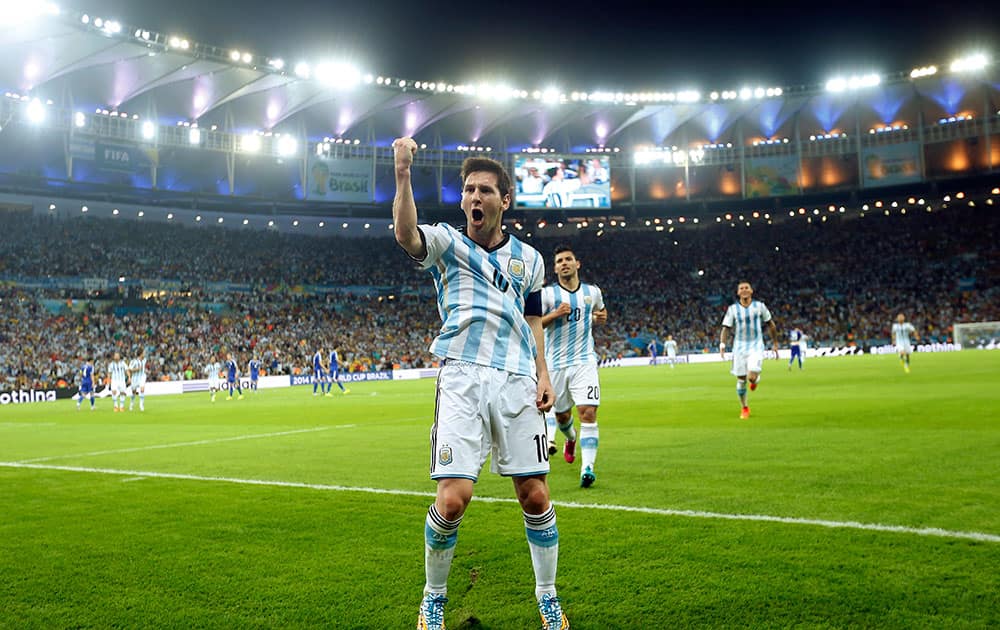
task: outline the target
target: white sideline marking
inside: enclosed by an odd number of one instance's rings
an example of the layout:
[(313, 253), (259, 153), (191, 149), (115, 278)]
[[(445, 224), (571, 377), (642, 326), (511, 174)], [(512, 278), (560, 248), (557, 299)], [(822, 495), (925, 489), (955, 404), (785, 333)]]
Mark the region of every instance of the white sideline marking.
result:
[(123, 479), (121, 482), (124, 483), (139, 481), (145, 480), (149, 478), (148, 477), (140, 476), (138, 477), (131, 477)]
[[(225, 442), (264, 438), (328, 430), (332, 427), (316, 427), (316, 428), (261, 434), (246, 435), (186, 442), (155, 445), (90, 452), (89, 453), (71, 454), (28, 459), (20, 461), (22, 463), (32, 463), (81, 457), (87, 457), (171, 448), (202, 445)], [(331, 428), (350, 428), (356, 425), (340, 425)]]
[[(983, 542), (1000, 543), (1000, 535), (977, 532), (954, 531), (937, 528), (920, 528), (849, 521), (837, 521), (750, 514), (737, 514), (618, 505), (552, 501), (556, 505), (563, 508), (599, 510), (697, 518), (745, 521), (770, 522), (793, 525), (808, 525), (842, 529), (851, 529), (978, 541)], [(425, 497), (433, 498), (436, 494), (431, 492), (307, 483), (193, 475), (189, 474), (152, 472), (128, 470), (35, 464), (22, 462), (0, 462), (0, 467), (90, 473), (136, 477), (202, 481), (329, 491), (356, 492), (387, 495)], [(490, 503), (517, 503), (515, 498), (475, 497), (476, 501)]]

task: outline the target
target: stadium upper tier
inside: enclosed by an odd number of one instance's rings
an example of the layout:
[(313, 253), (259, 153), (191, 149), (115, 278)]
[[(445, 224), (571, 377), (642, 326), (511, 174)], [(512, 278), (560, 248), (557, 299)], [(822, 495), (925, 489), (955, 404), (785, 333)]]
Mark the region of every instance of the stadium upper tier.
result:
[[(685, 203), (809, 195), (818, 192), (883, 187), (988, 172), (1000, 165), (1000, 74), (985, 56), (890, 75), (847, 77), (812, 86), (639, 92), (531, 89), (378, 76), (339, 63), (285, 65), (281, 60), (220, 48), (92, 16), (67, 13), (0, 22), (0, 85), (6, 95), (0, 100), (0, 186), (8, 188), (37, 184), (52, 188), (106, 187), (105, 195), (133, 189), (230, 196), (284, 204), (369, 207), (390, 202), (393, 192), (390, 141), (409, 134), (421, 144), (414, 175), (417, 202), (429, 208), (453, 206), (460, 196), (458, 166), (471, 153), (485, 153), (515, 166), (514, 155), (529, 155), (544, 170), (558, 167), (564, 155), (608, 158), (608, 199), (614, 206), (633, 209)], [(592, 207), (603, 199), (592, 194), (582, 201)], [(541, 210), (553, 206), (552, 198), (540, 199)], [(571, 180), (580, 176), (576, 167), (566, 169)]]

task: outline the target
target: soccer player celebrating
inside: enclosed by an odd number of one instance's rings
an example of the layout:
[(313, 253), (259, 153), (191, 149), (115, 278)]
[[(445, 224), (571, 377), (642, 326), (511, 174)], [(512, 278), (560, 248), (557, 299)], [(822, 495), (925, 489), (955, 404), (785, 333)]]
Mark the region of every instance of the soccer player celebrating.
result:
[(598, 445), (599, 433), (596, 415), (600, 400), (600, 391), (592, 325), (606, 323), (607, 315), (601, 290), (597, 286), (583, 283), (579, 279), (580, 262), (569, 246), (558, 246), (555, 251), (555, 272), (559, 282), (542, 290), (542, 323), (545, 330), (546, 363), (551, 370), (551, 379), (556, 396), (553, 408), (556, 413), (556, 422), (566, 438), (564, 446), (564, 458), (569, 464), (575, 461), (576, 433), (573, 426), (572, 407), (576, 403), (580, 424), (581, 468), (580, 486), (588, 488), (597, 480), (594, 470)]
[(93, 377), (94, 373), (94, 366), (88, 361), (84, 360), (82, 356), (80, 358), (83, 363), (79, 371), (80, 377), (80, 385), (77, 400), (77, 410), (79, 410), (84, 397), (89, 396), (91, 412), (95, 406), (95, 397)]
[(129, 365), (129, 372), (131, 391), (131, 396), (129, 410), (133, 410), (136, 395), (138, 392), (139, 398), (139, 408), (141, 412), (144, 411), (145, 386), (146, 380), (146, 364), (145, 349), (141, 347), (137, 357), (132, 360)]
[(329, 395), (332, 390), (332, 384), (336, 383), (343, 395), (350, 393), (350, 389), (344, 387), (339, 378), (339, 374), (340, 370), (339, 365), (339, 356), (338, 352), (335, 348), (330, 351), (328, 367), (329, 371), (328, 374), (327, 395)]
[(321, 394), (326, 394), (326, 367), (323, 349), (319, 348), (313, 355), (313, 383), (314, 387), (313, 396), (317, 396), (317, 385)]
[(254, 354), (248, 364), (248, 368), (250, 377), (250, 388), (255, 394), (258, 390), (258, 385), (261, 363), (256, 354)]
[(740, 419), (749, 419), (750, 413), (747, 398), (747, 380), (751, 390), (756, 390), (762, 368), (764, 348), (762, 324), (767, 324), (775, 355), (778, 351), (776, 326), (769, 311), (763, 302), (752, 300), (753, 288), (748, 281), (740, 281), (737, 288), (738, 301), (729, 306), (723, 319), (720, 337), (720, 353), (725, 360), (726, 343), (729, 332), (733, 330), (732, 366), (731, 373), (737, 377), (736, 391), (741, 405)]
[(906, 373), (910, 373), (910, 356), (912, 352), (911, 338), (911, 333), (919, 343), (919, 335), (913, 325), (907, 321), (903, 313), (897, 315), (896, 322), (891, 327), (892, 341), (895, 346), (904, 370)]
[(242, 388), (238, 378), (240, 373), (237, 362), (231, 352), (227, 354), (226, 368), (227, 376), (227, 382), (229, 395), (227, 399), (228, 400), (233, 398), (234, 389), (238, 390), (238, 399), (243, 400)]
[(493, 472), (511, 477), (522, 511), (536, 581), (535, 594), (545, 630), (569, 628), (556, 593), (555, 582), (558, 557), (558, 530), (546, 478), (549, 468), (543, 412), (551, 407), (553, 393), (544, 356), (544, 340), (541, 322), (541, 291), (544, 281), (544, 263), (539, 252), (502, 231), (502, 215), (511, 205), (513, 184), (502, 164), (487, 158), (467, 158), (460, 169), (463, 186), (461, 205), (468, 225), (463, 233), (445, 224), (418, 225), (410, 171), (418, 147), (411, 137), (393, 141), (396, 187), (393, 209), (395, 239), (409, 256), (432, 275), (437, 291), (439, 312), (444, 323), (430, 350), (444, 361), (437, 380), (437, 402), (431, 438), (432, 455), (431, 478), (437, 481), (436, 497), (425, 518), (425, 585), (416, 628), (423, 630), (443, 630), (448, 579), (461, 520), (473, 496), (474, 484), (488, 456)]
[(790, 359), (788, 365), (788, 370), (791, 371), (794, 361), (798, 359), (798, 365), (800, 372), (803, 368), (803, 345), (808, 337), (797, 326), (789, 332), (790, 348)]
[(109, 364), (108, 369), (111, 380), (110, 387), (113, 400), (113, 412), (125, 412), (124, 405), (126, 394), (127, 367), (126, 362), (122, 360), (119, 352), (115, 352), (113, 356), (113, 361)]

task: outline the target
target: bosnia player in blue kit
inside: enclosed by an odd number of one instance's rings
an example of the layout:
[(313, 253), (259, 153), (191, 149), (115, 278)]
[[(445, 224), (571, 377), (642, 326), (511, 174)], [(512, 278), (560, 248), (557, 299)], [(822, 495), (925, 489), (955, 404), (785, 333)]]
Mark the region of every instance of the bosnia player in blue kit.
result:
[(94, 367), (89, 361), (85, 361), (81, 356), (81, 360), (84, 361), (79, 371), (80, 377), (80, 383), (77, 401), (77, 410), (79, 410), (82, 402), (85, 397), (89, 396), (90, 404), (90, 409), (93, 410), (95, 406), (95, 397), (93, 377), (94, 375)]
[(340, 380), (339, 375), (340, 371), (339, 364), (339, 355), (337, 349), (332, 349), (329, 355), (327, 391), (327, 395), (331, 395), (332, 385), (335, 382), (343, 394), (347, 394), (350, 393), (350, 389), (344, 387)]
[(788, 365), (789, 372), (797, 358), (799, 370), (803, 370), (803, 346), (807, 337), (797, 326), (789, 332), (790, 348), (790, 357)]
[(412, 138), (400, 138), (393, 142), (396, 185), (393, 213), (396, 242), (434, 279), (442, 327), (430, 350), (443, 360), (437, 381), (437, 403), (431, 437), (431, 478), (437, 482), (436, 497), (425, 518), (425, 585), (416, 627), (423, 630), (443, 630), (448, 579), (461, 520), (473, 496), (473, 486), (488, 456), (492, 471), (511, 478), (521, 507), (535, 578), (535, 594), (545, 630), (569, 628), (555, 589), (558, 554), (558, 531), (546, 477), (549, 467), (543, 411), (552, 406), (553, 392), (545, 360), (540, 293), (544, 282), (544, 263), (539, 252), (502, 231), (502, 214), (511, 205), (513, 184), (502, 164), (487, 158), (467, 158), (460, 169), (463, 186), (461, 205), (467, 223), (464, 233), (445, 224), (418, 225), (410, 171), (418, 147)]
[(250, 379), (250, 390), (256, 393), (258, 390), (258, 384), (260, 373), (261, 362), (255, 354), (249, 362), (248, 367)]
[(318, 386), (321, 394), (325, 394), (327, 385), (326, 376), (326, 367), (324, 353), (323, 349), (321, 348), (314, 353), (312, 361), (313, 383), (313, 396), (317, 396), (317, 388)]
[(243, 398), (242, 388), (239, 379), (239, 370), (238, 365), (232, 353), (228, 353), (226, 365), (227, 380), (229, 396), (226, 400), (233, 398), (234, 389), (238, 390), (238, 398), (242, 400)]
[(762, 369), (764, 348), (762, 325), (767, 323), (776, 358), (778, 351), (778, 335), (776, 325), (769, 311), (763, 302), (753, 300), (753, 288), (749, 282), (741, 281), (738, 285), (737, 293), (739, 300), (729, 306), (723, 319), (720, 337), (720, 352), (725, 359), (726, 342), (729, 331), (733, 330), (732, 366), (731, 373), (737, 377), (737, 392), (741, 405), (740, 419), (748, 419), (750, 415), (747, 397), (747, 381), (751, 390), (756, 390)]

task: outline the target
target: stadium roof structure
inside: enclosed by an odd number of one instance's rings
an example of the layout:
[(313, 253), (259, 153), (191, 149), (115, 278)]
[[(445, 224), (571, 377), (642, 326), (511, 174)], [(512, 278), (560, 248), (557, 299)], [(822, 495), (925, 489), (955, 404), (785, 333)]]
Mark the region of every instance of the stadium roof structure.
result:
[[(896, 75), (847, 77), (811, 87), (783, 88), (744, 87), (701, 94), (692, 91), (618, 93), (580, 90), (567, 93), (368, 76), (338, 63), (294, 68), (281, 63), (79, 14), (61, 13), (17, 22), (0, 20), (0, 83), (6, 96), (0, 106), (0, 172), (39, 178), (73, 189), (108, 186), (189, 194), (243, 197), (252, 202), (307, 204), (308, 161), (315, 155), (370, 161), (374, 183), (367, 206), (391, 201), (391, 139), (410, 134), (426, 149), (419, 155), (418, 202), (455, 207), (457, 166), (471, 151), (505, 159), (515, 153), (608, 154), (616, 174), (614, 203), (633, 207), (679, 202), (745, 199), (752, 194), (746, 183), (747, 161), (787, 156), (800, 160), (851, 156), (860, 179), (865, 148), (910, 143), (922, 147), (983, 137), (982, 155), (960, 159), (952, 156), (922, 157), (922, 179), (991, 172), (1000, 165), (1000, 73), (985, 55), (950, 68), (922, 68)], [(87, 143), (144, 149), (146, 157), (130, 155), (132, 173), (110, 175), (86, 160)], [(817, 167), (807, 176), (803, 165), (797, 194), (808, 193), (814, 183), (834, 190), (864, 183)], [(643, 174), (643, 166), (685, 170), (681, 180)]]

